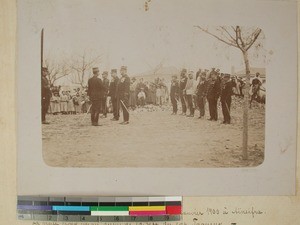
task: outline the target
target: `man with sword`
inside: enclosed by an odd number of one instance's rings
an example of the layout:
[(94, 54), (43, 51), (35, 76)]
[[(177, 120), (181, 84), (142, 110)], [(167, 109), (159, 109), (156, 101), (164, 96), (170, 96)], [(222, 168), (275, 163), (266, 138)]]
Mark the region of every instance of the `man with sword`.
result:
[(122, 66), (120, 70), (121, 76), (121, 77), (118, 83), (117, 90), (117, 95), (120, 100), (121, 106), (123, 113), (123, 119), (124, 121), (120, 124), (125, 125), (129, 124), (129, 114), (128, 107), (129, 103), (130, 85), (130, 79), (128, 75), (127, 74), (127, 68), (126, 66)]
[(96, 68), (93, 68), (93, 77), (88, 80), (88, 89), (87, 93), (92, 104), (90, 108), (91, 114), (91, 121), (93, 126), (99, 126), (98, 122), (99, 118), (100, 111), (101, 107), (101, 103), (103, 98), (103, 86), (102, 82), (100, 78), (98, 78), (99, 74), (99, 70), (98, 67), (94, 67)]

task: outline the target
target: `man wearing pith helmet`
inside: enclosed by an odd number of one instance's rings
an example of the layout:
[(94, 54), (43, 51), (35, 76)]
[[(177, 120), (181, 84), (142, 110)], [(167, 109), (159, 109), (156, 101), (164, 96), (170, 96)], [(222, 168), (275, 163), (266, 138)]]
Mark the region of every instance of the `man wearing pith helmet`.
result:
[(124, 121), (120, 124), (125, 125), (129, 124), (129, 113), (128, 109), (129, 103), (130, 85), (130, 79), (128, 75), (127, 74), (127, 68), (126, 66), (122, 66), (120, 70), (121, 76), (120, 80), (118, 84), (118, 95), (117, 95), (120, 100), (120, 102), (122, 109), (123, 113), (123, 117)]
[(88, 80), (88, 91), (87, 93), (89, 97), (92, 104), (91, 107), (91, 122), (93, 126), (99, 126), (98, 121), (100, 112), (103, 88), (102, 82), (100, 78), (98, 78), (99, 74), (99, 69), (100, 68), (96, 67), (92, 69), (93, 71), (93, 77)]

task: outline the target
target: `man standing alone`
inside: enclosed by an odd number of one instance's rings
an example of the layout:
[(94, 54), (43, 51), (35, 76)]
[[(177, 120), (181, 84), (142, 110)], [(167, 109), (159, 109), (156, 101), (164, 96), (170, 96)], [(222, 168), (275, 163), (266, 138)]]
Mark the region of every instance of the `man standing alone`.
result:
[(47, 78), (48, 73), (48, 69), (45, 67), (43, 67), (42, 70), (41, 87), (41, 100), (42, 108), (41, 112), (42, 120), (42, 124), (49, 124), (49, 122), (46, 122), (46, 114), (48, 111), (48, 110), (50, 103), (50, 99), (52, 95), (51, 92), (49, 82)]
[(100, 111), (101, 105), (101, 101), (103, 97), (102, 94), (103, 90), (102, 92), (103, 87), (101, 79), (98, 78), (99, 74), (99, 70), (96, 66), (96, 68), (93, 68), (93, 77), (88, 80), (88, 91), (87, 93), (89, 97), (92, 104), (91, 107), (91, 121), (93, 126), (99, 126), (98, 122), (99, 118)]
[(130, 79), (128, 75), (127, 74), (127, 68), (126, 66), (122, 66), (120, 70), (121, 76), (120, 80), (118, 84), (118, 92), (117, 90), (118, 95), (117, 96), (119, 97), (123, 113), (123, 117), (124, 121), (120, 124), (125, 125), (129, 124), (129, 113), (128, 109), (129, 103), (130, 83)]

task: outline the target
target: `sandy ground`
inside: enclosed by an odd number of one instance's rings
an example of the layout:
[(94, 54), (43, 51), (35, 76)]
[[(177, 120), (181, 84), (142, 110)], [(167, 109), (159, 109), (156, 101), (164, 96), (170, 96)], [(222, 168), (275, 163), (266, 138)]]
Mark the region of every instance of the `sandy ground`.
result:
[(232, 109), (232, 124), (228, 125), (221, 124), (222, 118), (221, 110), (219, 110), (220, 119), (216, 122), (207, 121), (207, 112), (204, 119), (198, 119), (199, 111), (195, 112), (196, 116), (192, 118), (178, 115), (171, 116), (171, 107), (158, 108), (153, 106), (154, 111), (150, 112), (146, 109), (141, 109), (131, 112), (130, 124), (125, 126), (110, 120), (111, 114), (105, 119), (100, 120), (101, 127), (91, 127), (89, 114), (82, 122), (84, 115), (48, 115), (48, 119), (51, 124), (42, 126), (43, 138), (43, 158), (47, 165), (58, 167), (197, 167), (251, 167), (260, 165), (264, 158), (264, 143), (265, 109), (255, 106), (250, 110), (249, 141), (249, 160), (242, 160), (242, 107), (240, 102), (235, 98)]

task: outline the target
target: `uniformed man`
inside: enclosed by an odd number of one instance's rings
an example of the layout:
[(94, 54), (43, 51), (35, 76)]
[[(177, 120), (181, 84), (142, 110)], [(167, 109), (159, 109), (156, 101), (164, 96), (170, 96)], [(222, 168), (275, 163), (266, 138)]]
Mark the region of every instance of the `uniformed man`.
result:
[(204, 117), (205, 113), (206, 94), (207, 90), (207, 86), (206, 73), (202, 72), (204, 73), (201, 73), (199, 82), (197, 86), (197, 90), (196, 92), (198, 105), (200, 113), (199, 117), (198, 117), (199, 119), (203, 117)]
[(257, 94), (259, 90), (262, 83), (261, 79), (260, 78), (260, 73), (256, 73), (256, 74), (251, 83), (252, 95), (254, 99), (257, 98)]
[(47, 78), (48, 73), (49, 73), (47, 68), (45, 67), (42, 68), (41, 86), (41, 110), (42, 124), (48, 124), (50, 123), (46, 121), (46, 114), (47, 114), (50, 103), (50, 99), (52, 95), (51, 93), (50, 86), (49, 82)]
[(221, 99), (220, 97), (221, 102), (223, 115), (224, 119), (223, 124), (230, 124), (231, 120), (230, 113), (231, 102), (232, 90), (232, 83), (229, 74), (224, 74), (223, 78), (223, 82), (221, 94)]
[(111, 98), (113, 114), (113, 118), (110, 120), (114, 121), (118, 121), (119, 119), (119, 113), (120, 103), (117, 94), (117, 88), (119, 81), (119, 79), (117, 75), (117, 71), (116, 69), (112, 69), (111, 72), (112, 81), (110, 83), (109, 90), (109, 94), (108, 94)]
[(218, 120), (218, 116), (217, 105), (218, 99), (220, 95), (221, 88), (219, 79), (217, 74), (216, 71), (212, 71), (210, 75), (211, 75), (210, 79), (209, 80), (207, 94), (207, 98), (209, 106), (210, 118), (209, 120), (217, 121)]
[(128, 75), (127, 74), (127, 68), (126, 66), (122, 66), (120, 70), (121, 76), (120, 80), (118, 84), (118, 89), (117, 94), (118, 98), (119, 98), (123, 113), (123, 119), (124, 121), (120, 124), (125, 125), (129, 124), (129, 113), (128, 109), (129, 103), (130, 83), (130, 79)]
[(182, 106), (182, 114), (180, 115), (186, 115), (187, 106), (186, 103), (186, 95), (185, 91), (187, 80), (188, 79), (186, 74), (187, 72), (187, 70), (186, 69), (182, 69), (180, 77), (180, 85), (179, 83), (180, 89), (180, 99)]
[(170, 91), (170, 97), (173, 108), (173, 111), (172, 115), (176, 115), (177, 114), (178, 106), (177, 108), (177, 103), (179, 96), (180, 89), (178, 79), (177, 81), (177, 76), (173, 75), (172, 77)]
[(107, 98), (109, 90), (109, 79), (107, 78), (108, 76), (108, 71), (104, 71), (102, 74), (103, 94), (102, 92), (101, 106), (103, 117), (106, 118), (107, 116), (108, 109), (107, 108)]
[(102, 92), (103, 94), (103, 86), (102, 82), (100, 78), (98, 78), (99, 74), (99, 70), (98, 67), (94, 67), (96, 68), (93, 68), (93, 77), (88, 80), (88, 88), (87, 93), (92, 104), (91, 107), (91, 122), (93, 126), (99, 126), (98, 122), (99, 118), (100, 111), (101, 105), (101, 101), (103, 97)]

